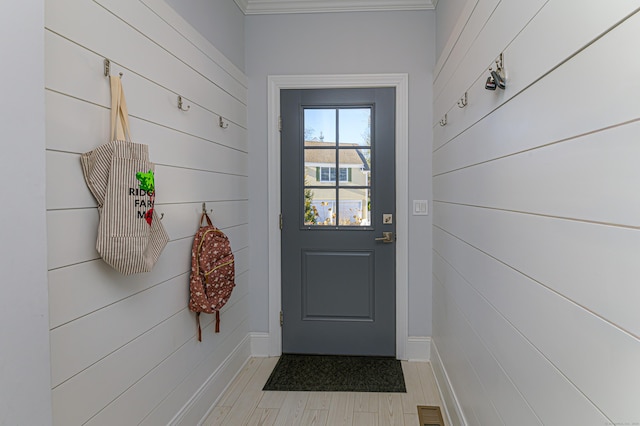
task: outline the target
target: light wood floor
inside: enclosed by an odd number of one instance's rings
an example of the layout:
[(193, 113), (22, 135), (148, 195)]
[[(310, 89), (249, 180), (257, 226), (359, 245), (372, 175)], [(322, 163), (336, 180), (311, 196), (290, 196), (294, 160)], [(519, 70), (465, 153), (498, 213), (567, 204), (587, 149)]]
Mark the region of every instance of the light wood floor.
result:
[(387, 425), (408, 426), (419, 426), (417, 411), (417, 405), (437, 405), (442, 406), (430, 362), (401, 362), (408, 393), (297, 392), (261, 391), (278, 359), (274, 358), (251, 358), (226, 391), (203, 424), (203, 426), (223, 425), (234, 426), (308, 425), (319, 426), (383, 426)]

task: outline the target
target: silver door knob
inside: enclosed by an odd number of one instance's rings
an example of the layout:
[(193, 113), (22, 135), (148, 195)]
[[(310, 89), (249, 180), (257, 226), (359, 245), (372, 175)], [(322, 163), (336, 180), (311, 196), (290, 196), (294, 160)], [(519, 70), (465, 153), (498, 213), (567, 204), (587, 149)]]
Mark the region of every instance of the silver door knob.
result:
[(375, 241), (381, 241), (384, 243), (392, 243), (394, 239), (393, 232), (382, 232), (383, 236), (379, 238), (375, 238)]

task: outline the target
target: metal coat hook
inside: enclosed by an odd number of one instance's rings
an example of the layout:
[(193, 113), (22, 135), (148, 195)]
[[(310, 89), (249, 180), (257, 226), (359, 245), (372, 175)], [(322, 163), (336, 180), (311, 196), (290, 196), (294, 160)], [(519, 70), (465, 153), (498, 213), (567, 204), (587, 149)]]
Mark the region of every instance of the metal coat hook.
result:
[(229, 124), (225, 122), (222, 116), (219, 116), (219, 123), (218, 123), (220, 128), (225, 129), (229, 127)]
[(468, 103), (467, 92), (465, 92), (462, 98), (460, 98), (457, 102), (457, 106), (460, 108), (464, 108)]
[(158, 219), (163, 220), (164, 216), (164, 213), (161, 213), (160, 216), (160, 218)]
[(497, 87), (503, 90), (506, 88), (506, 71), (504, 63), (504, 54), (500, 53), (499, 57), (495, 60), (495, 64), (496, 70), (493, 70), (493, 66), (489, 68), (490, 75), (487, 79), (485, 86), (485, 89), (494, 91)]
[(190, 105), (187, 105), (185, 109), (183, 106), (183, 100), (182, 96), (178, 95), (178, 104), (177, 102), (178, 109), (180, 109), (182, 111), (187, 111), (190, 109)]
[[(111, 64), (110, 60), (105, 58), (104, 61), (104, 75), (105, 77), (109, 77), (110, 75), (110, 68)], [(123, 76), (123, 73), (121, 72), (120, 71), (119, 75), (122, 79)]]
[(500, 53), (499, 57), (495, 61), (498, 72), (502, 72), (504, 69), (504, 53)]
[[(202, 203), (202, 212), (203, 214), (207, 214), (206, 203)], [(213, 213), (213, 209), (210, 209), (209, 211), (212, 215)]]
[(439, 121), (439, 125), (441, 126), (445, 126), (447, 123), (447, 114), (445, 114), (443, 118)]

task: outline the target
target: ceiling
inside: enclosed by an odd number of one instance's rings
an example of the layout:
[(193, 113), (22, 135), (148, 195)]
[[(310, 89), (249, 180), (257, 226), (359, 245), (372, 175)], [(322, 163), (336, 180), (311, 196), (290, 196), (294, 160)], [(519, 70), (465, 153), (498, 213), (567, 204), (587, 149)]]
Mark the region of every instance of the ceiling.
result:
[(234, 0), (238, 5), (245, 15), (256, 14), (274, 14), (297, 13), (372, 11), (427, 10), (434, 10), (438, 0)]

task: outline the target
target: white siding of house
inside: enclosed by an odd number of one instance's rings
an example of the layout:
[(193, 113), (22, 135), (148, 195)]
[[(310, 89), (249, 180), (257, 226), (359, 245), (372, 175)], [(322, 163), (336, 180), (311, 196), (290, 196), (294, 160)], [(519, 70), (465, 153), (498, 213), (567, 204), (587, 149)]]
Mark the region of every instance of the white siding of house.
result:
[[(48, 263), (53, 418), (56, 425), (168, 424), (172, 420), (192, 425), (199, 421), (249, 355), (248, 256), (247, 82), (245, 76), (209, 43), (160, 0), (131, 1), (127, 0), (46, 0), (45, 67)], [(150, 158), (156, 165), (157, 211), (164, 214), (163, 223), (171, 239), (151, 273), (124, 276), (107, 266), (95, 251), (98, 216), (96, 204), (86, 186), (80, 169), (79, 154), (106, 142), (109, 136), (109, 83), (103, 72), (103, 57), (113, 60), (111, 74), (122, 72), (134, 142), (149, 144)], [(222, 313), (221, 333), (214, 334), (210, 316), (203, 317), (203, 342), (197, 342), (194, 314), (187, 309), (191, 244), (204, 201), (213, 212), (212, 220), (229, 235), (236, 258), (237, 288)], [(183, 96), (191, 110), (184, 112), (177, 109), (177, 95)], [(217, 126), (219, 115), (230, 125), (226, 130)]]
[[(522, 2), (481, 0), (457, 33), (447, 39), (458, 40), (451, 51), (444, 51), (434, 82), (433, 208), (434, 326), (432, 358), (454, 424), (492, 425), (575, 425), (632, 424), (640, 422), (640, 313), (638, 309), (640, 265), (640, 198), (638, 194), (640, 147), (640, 78), (640, 17), (635, 0), (603, 3), (560, 0)], [(500, 52), (504, 52), (508, 77), (507, 90), (491, 92), (484, 89), (488, 68)], [(467, 91), (468, 107), (458, 108), (455, 102)], [(447, 125), (437, 123), (447, 113)]]

